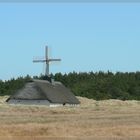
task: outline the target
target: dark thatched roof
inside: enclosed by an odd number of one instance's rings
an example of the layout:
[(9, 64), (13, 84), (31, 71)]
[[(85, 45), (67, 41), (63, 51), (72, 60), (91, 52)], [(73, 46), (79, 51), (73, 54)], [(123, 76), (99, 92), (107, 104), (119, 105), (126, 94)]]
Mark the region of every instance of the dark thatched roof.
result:
[(43, 80), (33, 80), (33, 82), (27, 83), (24, 88), (21, 89), (17, 91), (14, 95), (10, 97), (8, 101), (11, 99), (18, 100), (47, 100), (51, 103), (68, 104), (79, 104), (80, 102), (78, 100), (71, 91), (62, 84), (63, 83), (57, 82), (51, 83), (47, 81)]

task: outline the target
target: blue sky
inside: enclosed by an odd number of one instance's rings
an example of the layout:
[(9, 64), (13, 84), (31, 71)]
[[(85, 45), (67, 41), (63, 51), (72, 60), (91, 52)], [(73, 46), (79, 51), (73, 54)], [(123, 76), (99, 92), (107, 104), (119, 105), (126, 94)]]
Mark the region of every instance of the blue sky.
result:
[(51, 66), (50, 71), (54, 73), (60, 72), (65, 73), (76, 71), (76, 72), (103, 71), (110, 71), (114, 72), (118, 71), (125, 72), (134, 72), (140, 70), (140, 7), (140, 3), (68, 3), (6, 3), (0, 3), (0, 79), (4, 80), (14, 77), (23, 76), (28, 74), (32, 76), (35, 75), (39, 75), (44, 72), (44, 64), (36, 64), (32, 63), (33, 58), (37, 56), (44, 56), (45, 45), (50, 46), (50, 57), (55, 58), (61, 58), (63, 62), (57, 63), (53, 63)]

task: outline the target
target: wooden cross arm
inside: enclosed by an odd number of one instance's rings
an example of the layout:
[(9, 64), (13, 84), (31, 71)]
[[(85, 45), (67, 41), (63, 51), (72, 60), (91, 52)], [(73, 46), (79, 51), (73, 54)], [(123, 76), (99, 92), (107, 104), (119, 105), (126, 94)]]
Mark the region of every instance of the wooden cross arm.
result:
[(39, 62), (46, 62), (46, 60), (33, 60), (34, 63)]
[(47, 61), (61, 61), (61, 59), (50, 59)]

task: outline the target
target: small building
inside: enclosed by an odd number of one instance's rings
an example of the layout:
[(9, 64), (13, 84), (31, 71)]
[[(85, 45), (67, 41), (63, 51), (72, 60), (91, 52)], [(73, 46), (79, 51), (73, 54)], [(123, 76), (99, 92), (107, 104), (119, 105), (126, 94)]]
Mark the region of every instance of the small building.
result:
[(46, 70), (45, 74), (46, 80), (33, 80), (33, 81), (26, 84), (23, 88), (19, 90), (9, 98), (7, 99), (7, 103), (12, 104), (25, 104), (46, 105), (51, 106), (51, 107), (68, 105), (69, 106), (74, 106), (79, 104), (80, 103), (79, 101), (69, 89), (64, 86), (61, 82), (57, 82), (52, 79), (49, 74), (49, 66), (50, 62), (55, 61), (61, 61), (61, 59), (50, 59), (48, 53), (48, 46), (46, 46), (45, 51), (45, 59), (33, 60), (33, 62), (41, 62), (46, 64)]
[(80, 104), (79, 100), (75, 97), (73, 93), (60, 82), (53, 81), (52, 83), (46, 80), (33, 80), (33, 81), (26, 84), (23, 88), (19, 90), (9, 98), (7, 99), (7, 103), (10, 104), (17, 104), (36, 105), (47, 105), (51, 107), (62, 106), (66, 105), (71, 106), (75, 106), (79, 104)]

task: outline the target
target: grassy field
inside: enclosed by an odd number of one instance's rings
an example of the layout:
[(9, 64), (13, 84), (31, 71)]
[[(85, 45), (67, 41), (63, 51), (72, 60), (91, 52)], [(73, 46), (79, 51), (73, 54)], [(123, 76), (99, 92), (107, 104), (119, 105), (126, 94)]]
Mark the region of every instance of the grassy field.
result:
[(123, 101), (115, 100), (99, 101), (91, 100), (86, 98), (78, 97), (81, 103), (80, 107), (63, 107), (51, 108), (44, 106), (39, 106), (11, 105), (7, 105), (4, 101), (8, 98), (6, 97), (0, 97), (0, 140), (44, 140), (48, 139), (53, 140), (99, 140), (132, 140), (132, 139), (136, 140), (140, 140), (140, 101)]

